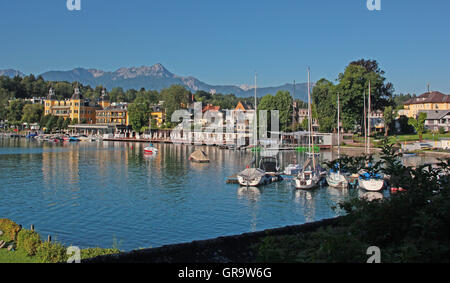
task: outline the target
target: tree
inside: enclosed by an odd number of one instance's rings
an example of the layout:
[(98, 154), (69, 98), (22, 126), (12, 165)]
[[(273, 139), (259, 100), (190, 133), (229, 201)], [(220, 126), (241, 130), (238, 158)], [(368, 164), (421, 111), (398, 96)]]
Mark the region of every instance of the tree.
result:
[(166, 110), (166, 116), (169, 122), (171, 121), (171, 117), (174, 111), (180, 109), (183, 103), (187, 107), (191, 93), (184, 87), (180, 85), (172, 85), (172, 86), (161, 91), (160, 95), (164, 101), (164, 106)]
[(29, 124), (36, 123), (40, 121), (42, 116), (44, 112), (44, 106), (40, 104), (27, 104), (23, 107), (23, 111), (22, 122), (25, 122)]
[(394, 110), (392, 106), (387, 106), (389, 107), (386, 107), (383, 114), (384, 118), (385, 130), (385, 136), (387, 137), (394, 121), (398, 111)]
[(150, 107), (148, 101), (143, 97), (138, 97), (133, 103), (129, 105), (128, 110), (129, 120), (132, 127), (134, 131), (138, 132), (142, 132), (144, 127), (148, 127), (150, 115)]
[(71, 120), (70, 118), (66, 118), (63, 123), (62, 128), (63, 129), (68, 129), (69, 124), (70, 126)]
[(60, 118), (59, 116), (57, 120), (56, 127), (60, 130), (62, 130), (64, 126), (64, 119), (61, 115)]
[(425, 131), (425, 121), (427, 117), (427, 114), (423, 112), (420, 112), (417, 118), (409, 118), (408, 123), (410, 125), (411, 125), (419, 136), (419, 140), (421, 143), (423, 139), (422, 139), (424, 131)]
[[(287, 91), (278, 91), (275, 97), (269, 94), (263, 97), (258, 105), (258, 110), (265, 110), (269, 111), (278, 110), (279, 112), (279, 116), (280, 130), (283, 131), (292, 130), (292, 110), (293, 112), (292, 106), (293, 102), (290, 93)], [(268, 112), (268, 126), (270, 129), (271, 122), (270, 118), (271, 116)]]
[(320, 79), (316, 84), (313, 90), (312, 97), (315, 105), (320, 105), (316, 109), (321, 132), (330, 132), (334, 131), (337, 127), (337, 96), (335, 92), (333, 83), (325, 79)]
[(57, 126), (58, 117), (51, 115), (46, 115), (48, 116), (46, 120), (45, 129), (46, 127), (47, 132), (51, 133)]
[(23, 113), (23, 109), (25, 105), (25, 103), (23, 101), (19, 100), (14, 100), (10, 102), (8, 107), (7, 108), (7, 120), (12, 124), (19, 124), (22, 119)]
[(371, 89), (371, 106), (372, 110), (380, 110), (392, 104), (392, 99), (393, 87), (391, 83), (385, 83), (386, 79), (382, 76), (385, 72), (380, 70), (376, 61), (368, 60), (361, 60), (353, 62), (348, 65), (343, 73), (339, 74), (339, 84), (336, 86), (335, 91), (340, 93), (342, 109), (343, 127), (347, 130), (353, 130), (356, 125), (363, 122), (363, 106), (364, 102), (363, 97), (365, 93), (367, 100), (367, 98), (370, 81)]

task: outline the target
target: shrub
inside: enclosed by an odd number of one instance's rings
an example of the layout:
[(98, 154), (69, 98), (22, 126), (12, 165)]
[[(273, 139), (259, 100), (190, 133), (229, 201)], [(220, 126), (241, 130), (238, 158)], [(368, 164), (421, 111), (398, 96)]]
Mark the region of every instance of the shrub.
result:
[(17, 248), (22, 250), (26, 252), (28, 256), (34, 256), (37, 252), (38, 249), (42, 242), (40, 238), (39, 234), (34, 231), (29, 230), (25, 229), (23, 229), (18, 233), (17, 240)]
[(10, 240), (12, 241), (16, 241), (17, 239), (17, 235), (21, 229), (21, 228), (19, 225), (12, 221), (8, 219), (0, 219), (0, 230), (4, 232), (6, 237)]
[(84, 259), (93, 258), (99, 256), (113, 254), (121, 253), (120, 252), (118, 249), (111, 249), (93, 248), (88, 248), (86, 249), (82, 249), (81, 252), (81, 258)]
[(66, 251), (68, 250), (60, 243), (44, 242), (39, 245), (36, 255), (39, 258), (42, 263), (62, 263), (67, 262), (68, 256)]

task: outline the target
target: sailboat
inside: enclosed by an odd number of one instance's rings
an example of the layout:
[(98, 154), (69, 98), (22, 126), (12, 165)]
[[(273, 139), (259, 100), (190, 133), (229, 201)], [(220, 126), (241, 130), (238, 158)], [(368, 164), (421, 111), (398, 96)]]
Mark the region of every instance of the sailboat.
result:
[[(340, 188), (344, 189), (348, 187), (349, 183), (345, 175), (341, 173), (341, 169), (340, 164), (337, 164), (337, 168), (331, 168), (327, 174), (326, 179), (327, 182), (330, 187)], [(337, 121), (338, 143), (338, 161), (340, 158), (340, 107), (339, 94), (338, 92), (337, 105), (338, 110)]]
[[(294, 161), (294, 163), (292, 163), (285, 167), (284, 174), (290, 176), (294, 176), (298, 175), (301, 171), (302, 169), (301, 165)], [(291, 130), (294, 132), (295, 111), (294, 104), (293, 105), (293, 115), (292, 120), (293, 118), (292, 125), (293, 129)], [(294, 79), (293, 99), (294, 101), (295, 99), (295, 92), (296, 84)]]
[(144, 149), (144, 153), (149, 154), (156, 154), (158, 151), (159, 150), (155, 147), (154, 147), (152, 143), (150, 143), (149, 146), (145, 147)]
[(255, 187), (268, 184), (272, 182), (272, 177), (268, 174), (262, 169), (257, 167), (257, 161), (256, 157), (258, 150), (256, 150), (258, 148), (257, 125), (257, 98), (256, 94), (257, 90), (256, 77), (255, 73), (255, 97), (254, 95), (255, 103), (255, 110), (254, 121), (255, 125), (254, 128), (255, 132), (254, 133), (255, 137), (254, 142), (254, 146), (255, 150), (253, 151), (254, 156), (251, 164), (255, 166), (251, 168), (249, 166), (244, 170), (237, 174), (237, 178), (238, 182), (241, 186), (251, 187)]
[[(384, 179), (381, 174), (377, 174), (373, 172), (362, 170), (359, 174), (358, 183), (360, 188), (365, 190), (374, 192), (375, 191), (379, 191), (383, 189), (384, 185)], [(366, 143), (366, 151), (370, 156), (370, 137), (371, 119), (370, 121), (371, 115), (371, 84), (369, 80), (368, 106), (367, 109), (367, 129), (365, 129)], [(369, 169), (371, 166), (371, 164), (368, 164)], [(366, 113), (366, 109), (364, 109), (364, 113)]]
[(313, 146), (312, 135), (311, 136), (312, 128), (311, 102), (310, 87), (310, 71), (308, 67), (308, 116), (309, 148), (308, 157), (305, 163), (304, 163), (302, 171), (294, 178), (295, 184), (296, 189), (311, 189), (317, 187), (319, 183), (321, 177), (318, 171), (318, 167), (316, 163), (315, 156), (312, 151)]

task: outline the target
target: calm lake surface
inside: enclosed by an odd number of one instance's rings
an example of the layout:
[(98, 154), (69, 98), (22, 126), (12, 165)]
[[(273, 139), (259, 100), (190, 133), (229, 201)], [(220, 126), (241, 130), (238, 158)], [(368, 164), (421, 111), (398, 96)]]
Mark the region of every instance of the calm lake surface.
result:
[[(53, 239), (70, 246), (111, 248), (116, 242), (121, 250), (130, 250), (205, 239), (297, 224), (338, 216), (343, 212), (331, 208), (343, 199), (363, 194), (356, 190), (340, 190), (324, 187), (311, 192), (297, 191), (289, 180), (256, 189), (241, 188), (237, 185), (225, 184), (225, 178), (242, 170), (252, 157), (251, 153), (224, 150), (213, 147), (202, 147), (212, 161), (208, 164), (196, 164), (188, 161), (188, 157), (197, 147), (184, 145), (158, 144), (160, 152), (155, 156), (148, 157), (143, 154), (145, 144), (116, 142), (58, 143), (38, 142), (34, 140), (0, 138), (0, 218), (9, 218), (27, 228), (33, 223), (44, 238), (51, 234)], [(281, 161), (285, 166), (295, 159), (300, 163), (305, 157), (302, 153), (283, 152)], [(320, 158), (331, 159), (331, 152), (325, 152)], [(425, 162), (420, 158), (416, 162)]]

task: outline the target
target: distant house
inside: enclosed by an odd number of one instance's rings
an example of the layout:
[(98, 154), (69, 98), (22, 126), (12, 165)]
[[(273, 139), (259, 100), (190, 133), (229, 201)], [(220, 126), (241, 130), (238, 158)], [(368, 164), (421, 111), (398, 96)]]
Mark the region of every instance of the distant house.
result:
[(425, 121), (425, 128), (429, 130), (436, 131), (440, 130), (438, 129), (443, 127), (446, 132), (450, 130), (450, 110), (433, 110), (429, 111), (420, 111), (419, 113), (423, 112), (427, 114), (427, 117)]
[(450, 110), (450, 96), (437, 91), (433, 91), (431, 92), (427, 92), (417, 97), (414, 97), (408, 100), (404, 104), (404, 111), (401, 112), (408, 117), (413, 118), (417, 116), (419, 112), (425, 111), (438, 110), (438, 111), (443, 110)]
[[(156, 105), (152, 107), (151, 115), (151, 119), (153, 119), (156, 121), (156, 125), (159, 127), (161, 127), (165, 120), (165, 112), (164, 108), (158, 105)], [(151, 121), (150, 124), (151, 126)]]

